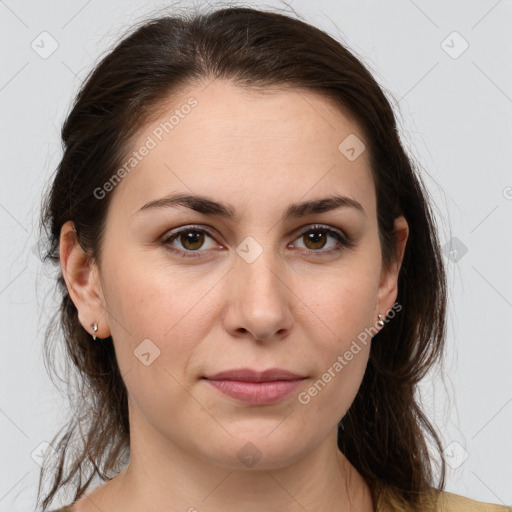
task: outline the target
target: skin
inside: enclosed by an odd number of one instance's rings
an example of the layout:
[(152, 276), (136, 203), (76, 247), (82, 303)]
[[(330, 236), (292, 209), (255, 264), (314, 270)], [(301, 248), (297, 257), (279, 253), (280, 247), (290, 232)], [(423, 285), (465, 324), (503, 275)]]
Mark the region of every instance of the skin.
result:
[[(100, 267), (83, 253), (76, 241), (72, 223), (66, 223), (61, 232), (61, 265), (82, 325), (92, 334), (91, 324), (99, 321), (98, 338), (112, 336), (121, 372), (129, 393), (130, 465), (115, 478), (74, 503), (74, 512), (183, 511), (267, 511), (374, 510), (369, 491), (362, 477), (336, 447), (337, 425), (352, 403), (363, 378), (371, 344), (371, 339), (335, 377), (305, 405), (297, 401), (299, 392), (308, 390), (366, 328), (375, 327), (378, 313), (384, 314), (392, 308), (397, 296), (397, 278), (408, 234), (407, 222), (401, 216), (395, 224), (399, 261), (388, 271), (382, 267), (377, 225), (376, 199), (367, 150), (351, 162), (337, 147), (350, 133), (365, 141), (357, 125), (324, 97), (311, 92), (286, 89), (259, 91), (216, 80), (209, 85), (195, 84), (174, 95), (162, 117), (142, 130), (132, 148), (138, 149), (157, 126), (192, 96), (199, 102), (115, 188), (108, 213)], [(225, 396), (200, 377), (223, 370), (247, 366), (260, 370), (278, 366), (308, 377), (294, 393), (274, 405), (253, 406)], [(201, 194), (231, 205), (240, 217), (236, 221), (177, 207), (139, 209), (147, 203), (176, 192)], [(364, 207), (364, 214), (350, 207), (283, 220), (284, 208), (293, 203), (326, 197), (335, 193), (355, 199)], [(326, 231), (306, 231), (325, 235), (313, 243), (300, 231), (315, 224), (337, 228), (355, 240), (355, 247), (327, 252), (340, 243)], [(203, 244), (178, 237), (166, 244), (162, 238), (171, 230), (193, 224), (211, 228), (213, 236), (205, 233)], [(159, 348), (161, 354), (146, 367), (133, 353), (145, 338)], [(235, 251), (249, 235), (262, 247), (262, 253), (250, 264)], [(236, 455), (249, 441), (261, 458), (250, 468)], [(193, 253), (200, 256), (186, 258), (170, 251), (169, 246)]]

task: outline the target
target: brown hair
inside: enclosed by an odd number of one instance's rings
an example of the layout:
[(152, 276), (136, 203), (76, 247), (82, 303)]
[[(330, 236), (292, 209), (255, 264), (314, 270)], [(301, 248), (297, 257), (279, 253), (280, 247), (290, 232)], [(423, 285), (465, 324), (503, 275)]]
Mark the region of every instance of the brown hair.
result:
[[(50, 242), (45, 258), (58, 264), (60, 231), (65, 221), (73, 220), (80, 245), (100, 264), (101, 244), (110, 195), (97, 201), (93, 191), (107, 182), (123, 162), (133, 137), (148, 120), (155, 118), (173, 93), (188, 84), (222, 78), (244, 87), (290, 87), (317, 92), (330, 99), (357, 122), (364, 135), (376, 190), (379, 234), (384, 267), (395, 262), (394, 219), (403, 214), (410, 229), (399, 277), (397, 301), (404, 310), (373, 338), (367, 369), (356, 397), (338, 428), (338, 446), (369, 484), (375, 502), (392, 501), (397, 510), (406, 505), (412, 510), (427, 510), (420, 502), (430, 491), (444, 489), (445, 466), (440, 439), (414, 396), (418, 382), (442, 356), (445, 336), (446, 295), (445, 272), (432, 211), (425, 186), (401, 144), (392, 107), (370, 72), (347, 48), (321, 30), (285, 14), (242, 7), (232, 7), (186, 16), (158, 16), (135, 27), (88, 75), (62, 128), (63, 155), (43, 207), (42, 223)], [(95, 474), (105, 481), (116, 475), (123, 456), (129, 453), (129, 432), (127, 392), (117, 364), (111, 337), (94, 344), (79, 319), (60, 272), (57, 280), (62, 298), (60, 311), (49, 328), (45, 342), (45, 357), (52, 368), (52, 335), (61, 328), (70, 362), (65, 380), (71, 390), (71, 373), (77, 378), (77, 393), (68, 393), (74, 415), (57, 445), (58, 433), (52, 443), (58, 454), (58, 464), (52, 466), (52, 486), (41, 504), (46, 508), (62, 486), (72, 485), (76, 501), (84, 494)], [(441, 459), (440, 483), (434, 484), (432, 468), (434, 460), (427, 447), (427, 435), (433, 439)], [(38, 502), (45, 471), (41, 469)], [(79, 433), (76, 443), (71, 437)]]

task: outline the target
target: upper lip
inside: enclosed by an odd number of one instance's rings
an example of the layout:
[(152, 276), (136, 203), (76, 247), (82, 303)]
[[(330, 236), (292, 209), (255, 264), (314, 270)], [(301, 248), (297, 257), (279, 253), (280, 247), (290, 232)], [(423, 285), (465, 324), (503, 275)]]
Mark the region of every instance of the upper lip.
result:
[(219, 372), (213, 375), (205, 376), (206, 379), (213, 380), (232, 380), (250, 382), (262, 382), (303, 379), (305, 377), (284, 369), (276, 368), (272, 368), (262, 371), (255, 370), (250, 368), (242, 368), (238, 369), (233, 369)]

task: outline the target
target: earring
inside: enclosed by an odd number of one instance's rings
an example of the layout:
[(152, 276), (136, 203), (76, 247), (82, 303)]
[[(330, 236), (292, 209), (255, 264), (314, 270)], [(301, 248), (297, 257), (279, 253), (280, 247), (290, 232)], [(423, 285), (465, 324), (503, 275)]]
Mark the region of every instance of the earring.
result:
[(379, 321), (378, 319), (377, 324), (380, 326), (378, 327), (383, 327), (384, 325), (384, 321), (382, 320), (382, 316), (384, 315), (380, 314), (378, 315)]
[(95, 323), (90, 325), (94, 333), (92, 336), (93, 340), (96, 340), (96, 334), (98, 330), (98, 325)]

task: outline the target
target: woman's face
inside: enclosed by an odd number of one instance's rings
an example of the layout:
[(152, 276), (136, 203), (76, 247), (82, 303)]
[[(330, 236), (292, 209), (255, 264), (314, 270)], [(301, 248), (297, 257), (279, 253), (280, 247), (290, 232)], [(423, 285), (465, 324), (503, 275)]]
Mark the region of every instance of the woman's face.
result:
[[(179, 448), (190, 454), (228, 468), (248, 467), (246, 455), (257, 461), (257, 468), (268, 469), (288, 465), (332, 438), (337, 425), (350, 406), (362, 381), (370, 350), (369, 328), (376, 329), (377, 314), (389, 312), (396, 298), (397, 268), (386, 272), (381, 266), (375, 196), (368, 151), (362, 147), (363, 136), (357, 126), (323, 97), (303, 90), (257, 91), (219, 80), (181, 90), (169, 103), (166, 113), (142, 130), (131, 148), (136, 152), (117, 185), (102, 188), (112, 195), (103, 241), (99, 279), (93, 279), (102, 307), (81, 305), (81, 318), (99, 322), (98, 337), (112, 335), (119, 366), (128, 390), (132, 438), (161, 454)], [(225, 394), (204, 377), (229, 369), (250, 368), (259, 371), (278, 367), (295, 373), (304, 378), (292, 392), (280, 400), (257, 405)], [(361, 207), (331, 201), (312, 209), (301, 204), (344, 196)], [(187, 205), (169, 200), (178, 194), (197, 197)], [(405, 244), (407, 226), (398, 222), (402, 235)]]

